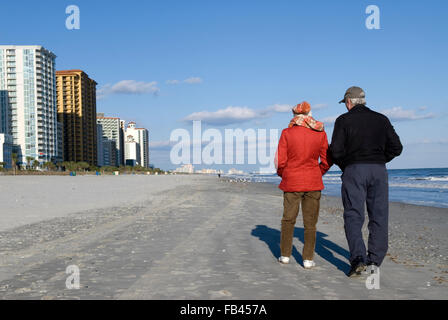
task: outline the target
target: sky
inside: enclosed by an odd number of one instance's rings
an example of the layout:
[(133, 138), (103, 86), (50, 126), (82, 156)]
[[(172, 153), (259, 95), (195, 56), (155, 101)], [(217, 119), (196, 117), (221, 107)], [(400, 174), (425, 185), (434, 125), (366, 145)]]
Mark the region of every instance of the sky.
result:
[[(57, 70), (81, 69), (98, 82), (97, 111), (129, 121), (136, 121), (138, 126), (148, 128), (150, 135), (150, 162), (163, 170), (178, 167), (170, 161), (170, 135), (180, 127), (192, 132), (192, 120), (202, 120), (203, 129), (271, 129), (283, 130), (292, 118), (291, 107), (303, 101), (311, 102), (314, 118), (325, 122), (327, 135), (330, 142), (335, 118), (346, 111), (345, 106), (338, 103), (347, 88), (354, 85), (364, 88), (369, 108), (388, 115), (404, 146), (403, 154), (388, 165), (390, 169), (448, 167), (448, 107), (448, 2), (443, 0), (423, 1), (366, 1), (358, 0), (336, 1), (232, 1), (169, 1), (113, 1), (48, 0), (44, 1), (10, 1), (3, 3), (0, 13), (0, 44), (41, 45), (55, 53)], [(72, 30), (66, 28), (66, 7), (74, 4), (80, 9), (80, 28)], [(369, 16), (365, 9), (370, 5), (378, 6), (380, 29), (367, 29), (366, 22)], [(225, 166), (250, 171), (258, 167), (245, 163)]]

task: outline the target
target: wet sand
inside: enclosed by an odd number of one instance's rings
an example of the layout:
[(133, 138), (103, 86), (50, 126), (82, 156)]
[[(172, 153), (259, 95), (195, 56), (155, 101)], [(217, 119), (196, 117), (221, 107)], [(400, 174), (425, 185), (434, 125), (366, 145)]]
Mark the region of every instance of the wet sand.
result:
[[(280, 223), (282, 212), (282, 193), (274, 185), (238, 182), (213, 177), (192, 175), (188, 176), (17, 177), (0, 177), (2, 209), (0, 215), (0, 299), (448, 299), (448, 243), (446, 235), (448, 230), (448, 209), (434, 208), (392, 203), (390, 213), (390, 250), (380, 271), (380, 290), (368, 290), (365, 285), (366, 275), (353, 279), (344, 275), (348, 270), (348, 251), (343, 229), (342, 206), (339, 198), (326, 196), (322, 198), (315, 260), (318, 266), (311, 271), (302, 268), (303, 226), (299, 217), (295, 233), (292, 262), (288, 265), (280, 265), (276, 260), (279, 255)], [(66, 289), (66, 268), (71, 265), (79, 266), (80, 273), (80, 290)]]

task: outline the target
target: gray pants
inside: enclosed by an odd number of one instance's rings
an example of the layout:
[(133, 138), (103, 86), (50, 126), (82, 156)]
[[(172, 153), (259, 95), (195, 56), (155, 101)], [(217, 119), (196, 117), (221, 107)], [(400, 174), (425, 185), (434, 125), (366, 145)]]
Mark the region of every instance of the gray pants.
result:
[[(388, 186), (388, 174), (385, 165), (381, 164), (353, 164), (346, 167), (342, 176), (342, 197), (344, 208), (344, 216), (345, 230), (350, 252), (350, 262), (352, 263), (356, 258), (360, 258), (366, 263), (376, 263), (379, 267), (384, 259), (388, 249), (388, 221), (389, 209)], [(369, 220), (368, 227), (369, 233), (367, 254), (362, 235), (362, 227), (364, 223), (365, 215), (365, 204), (367, 205), (367, 209)]]

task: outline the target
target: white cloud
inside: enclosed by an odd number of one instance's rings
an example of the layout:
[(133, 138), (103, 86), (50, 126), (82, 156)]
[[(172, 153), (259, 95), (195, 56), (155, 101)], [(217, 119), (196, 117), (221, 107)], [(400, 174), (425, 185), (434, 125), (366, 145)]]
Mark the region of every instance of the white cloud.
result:
[[(394, 107), (394, 108), (383, 110), (380, 112), (382, 113), (388, 117), (391, 121), (409, 121), (427, 119), (434, 118), (435, 114), (432, 113), (420, 114), (415, 110), (408, 109), (404, 109), (401, 107)], [(417, 111), (423, 111), (427, 109), (421, 109), (421, 108)]]
[[(273, 115), (273, 113), (292, 113), (292, 106), (285, 104), (275, 104), (262, 109), (257, 110), (246, 107), (236, 107), (230, 106), (224, 109), (212, 112), (206, 111), (196, 112), (189, 115), (182, 120), (187, 121), (200, 120), (205, 123), (216, 125), (225, 125), (250, 121), (253, 120), (267, 118)], [(319, 104), (311, 108), (319, 110), (327, 106), (323, 104)]]
[[(263, 111), (268, 112), (272, 112), (283, 113), (292, 112), (293, 105), (283, 104), (275, 104), (273, 105), (268, 107)], [(329, 105), (325, 104), (315, 104), (317, 105), (312, 105), (311, 109), (314, 110), (320, 110), (325, 108)]]
[[(406, 121), (426, 119), (434, 118), (436, 116), (431, 113), (423, 114), (419, 114), (414, 110), (407, 110), (400, 107), (396, 107), (381, 111), (381, 113), (385, 115), (392, 121)], [(316, 119), (324, 123), (328, 126), (332, 126), (335, 122), (339, 115), (334, 116), (330, 116), (323, 119)], [(419, 107), (419, 111), (423, 111), (427, 109), (425, 106), (424, 109), (420, 108)], [(323, 108), (327, 107), (326, 106), (322, 107)]]
[(109, 95), (114, 94), (142, 94), (151, 93), (157, 95), (160, 90), (157, 86), (157, 82), (153, 81), (154, 82), (141, 82), (134, 80), (124, 80), (114, 84), (107, 84), (102, 87), (98, 90), (98, 98), (102, 98)]
[(182, 82), (189, 84), (195, 84), (202, 83), (202, 79), (198, 77), (193, 77), (186, 79)]
[(248, 121), (262, 117), (263, 115), (256, 111), (247, 107), (239, 107), (229, 106), (229, 107), (212, 112), (206, 111), (196, 112), (189, 115), (182, 120), (185, 121), (189, 121), (200, 120), (205, 123), (209, 124), (218, 125), (226, 125), (235, 123), (239, 123)]
[(268, 111), (272, 111), (280, 113), (291, 112), (292, 112), (292, 107), (291, 105), (283, 104), (277, 104), (270, 106), (264, 110)]
[(166, 84), (171, 85), (176, 85), (181, 83), (192, 84), (198, 84), (203, 82), (203, 80), (201, 78), (197, 77), (191, 77), (186, 79), (181, 81), (182, 80), (170, 80), (166, 81)]

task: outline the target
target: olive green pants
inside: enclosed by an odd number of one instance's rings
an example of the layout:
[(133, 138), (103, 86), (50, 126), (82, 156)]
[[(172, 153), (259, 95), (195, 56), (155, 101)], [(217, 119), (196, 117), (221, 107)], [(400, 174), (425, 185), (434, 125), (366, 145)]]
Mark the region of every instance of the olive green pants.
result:
[(290, 257), (292, 253), (292, 246), (295, 226), (297, 217), (300, 209), (300, 205), (302, 205), (303, 220), (304, 228), (304, 237), (303, 260), (313, 260), (316, 241), (316, 226), (318, 219), (320, 205), (321, 191), (314, 191), (310, 192), (284, 192), (284, 211), (281, 226), (282, 224), (281, 235), (281, 255), (285, 257)]

